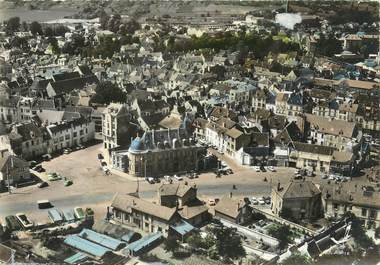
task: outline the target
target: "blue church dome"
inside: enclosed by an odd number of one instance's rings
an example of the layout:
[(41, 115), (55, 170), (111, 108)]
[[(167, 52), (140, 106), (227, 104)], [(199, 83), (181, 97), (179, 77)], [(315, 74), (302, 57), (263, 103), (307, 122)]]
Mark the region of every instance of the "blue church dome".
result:
[(132, 142), (130, 146), (129, 151), (134, 152), (140, 152), (145, 151), (145, 145), (143, 139), (139, 138), (141, 137), (136, 137)]

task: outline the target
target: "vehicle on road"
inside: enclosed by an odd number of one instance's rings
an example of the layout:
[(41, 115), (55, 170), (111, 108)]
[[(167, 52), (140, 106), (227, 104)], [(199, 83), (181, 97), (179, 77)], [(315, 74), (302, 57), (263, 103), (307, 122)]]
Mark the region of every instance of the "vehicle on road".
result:
[(256, 172), (260, 172), (261, 171), (259, 166), (254, 166), (252, 167), (254, 171), (255, 169)]
[(263, 199), (259, 199), (258, 202), (259, 205), (265, 205), (265, 201)]
[(18, 231), (23, 229), (22, 225), (16, 216), (12, 215), (10, 215), (5, 217), (5, 221), (7, 228), (11, 231)]
[(218, 198), (211, 198), (208, 200), (208, 204), (211, 206), (215, 206), (219, 200)]
[(68, 179), (64, 181), (64, 186), (67, 186), (65, 187), (70, 186), (74, 183), (73, 182), (72, 180), (68, 180)]
[(322, 174), (321, 177), (323, 179), (328, 179), (329, 178), (328, 174)]
[(43, 156), (42, 154), (42, 158), (44, 161), (48, 161), (52, 159), (52, 156), (49, 154), (44, 154)]
[(172, 178), (168, 175), (166, 175), (165, 174), (164, 179), (169, 182), (171, 179)]
[(251, 200), (252, 204), (254, 205), (258, 205), (258, 201), (256, 197), (252, 197)]
[(158, 177), (154, 177), (155, 184), (156, 183), (161, 183), (161, 179)]
[(151, 184), (155, 184), (155, 179), (152, 177), (148, 177), (147, 176), (146, 181)]
[(65, 148), (67, 149), (64, 149), (63, 153), (66, 154), (72, 153), (70, 152), (73, 151), (69, 148)]
[(83, 209), (84, 208), (79, 207), (75, 207), (74, 210), (74, 214), (76, 218), (80, 220), (85, 219), (86, 215), (85, 217), (85, 213)]
[(102, 166), (102, 169), (104, 173), (108, 175), (110, 172), (109, 168), (106, 166)]
[(267, 170), (272, 172), (276, 172), (276, 170), (273, 166), (269, 166), (268, 165)]
[(29, 168), (33, 168), (39, 163), (37, 161), (31, 160), (33, 161), (29, 161)]
[(98, 160), (103, 160), (104, 158), (104, 156), (100, 153), (96, 156), (98, 156)]
[(62, 178), (61, 176), (54, 172), (50, 173), (48, 175), (48, 180), (50, 181), (54, 181), (61, 180)]
[(178, 181), (184, 180), (183, 179), (183, 177), (176, 175), (174, 175), (173, 178)]
[(262, 172), (266, 172), (267, 171), (265, 167), (262, 165), (261, 167), (260, 165), (260, 169)]
[(45, 171), (45, 169), (41, 166), (43, 165), (37, 165), (31, 169), (33, 170), (40, 173)]
[(27, 214), (22, 213), (18, 213), (17, 215), (16, 213), (16, 217), (19, 221), (23, 227), (24, 229), (28, 229), (33, 227), (34, 225), (28, 218), (26, 215)]
[(39, 200), (38, 202), (37, 200), (37, 205), (39, 209), (44, 209), (53, 207), (50, 201), (48, 200)]
[(43, 188), (49, 186), (49, 184), (45, 181), (38, 183), (37, 186), (39, 188)]

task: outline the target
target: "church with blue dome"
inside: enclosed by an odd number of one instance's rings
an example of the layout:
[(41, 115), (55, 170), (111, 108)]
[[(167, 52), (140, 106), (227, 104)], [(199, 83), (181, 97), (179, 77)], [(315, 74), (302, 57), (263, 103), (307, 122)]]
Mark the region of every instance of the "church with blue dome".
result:
[(190, 125), (190, 121), (185, 118), (180, 128), (155, 130), (146, 131), (142, 136), (138, 136), (133, 139), (128, 149), (115, 152), (113, 156), (113, 164), (119, 164), (123, 165), (122, 171), (127, 172), (132, 175), (140, 177), (151, 176), (155, 177), (160, 175), (175, 174), (187, 172), (198, 169), (206, 152), (206, 148), (198, 144), (190, 134), (188, 129)]

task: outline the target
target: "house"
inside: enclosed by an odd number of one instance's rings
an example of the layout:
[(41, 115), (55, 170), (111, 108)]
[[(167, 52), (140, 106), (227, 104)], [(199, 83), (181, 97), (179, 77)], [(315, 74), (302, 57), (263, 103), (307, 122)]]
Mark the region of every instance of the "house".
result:
[(8, 149), (11, 153), (16, 155), (24, 159), (28, 160), (46, 154), (50, 137), (46, 129), (47, 128), (40, 127), (32, 121), (28, 123), (16, 124), (12, 127), (10, 134), (0, 135), (0, 145), (1, 149)]
[(132, 137), (135, 137), (138, 130), (137, 126), (131, 122), (132, 118), (127, 106), (122, 104), (116, 103), (111, 103), (103, 110), (102, 115), (102, 125), (103, 145), (104, 149), (110, 149), (115, 148), (121, 146), (125, 146), (129, 144)]
[(283, 187), (280, 183), (272, 187), (271, 198), (272, 202), (271, 209), (274, 214), (280, 216), (297, 220), (313, 220), (321, 217), (323, 213), (321, 192), (317, 186), (311, 181), (303, 179), (293, 179)]
[(269, 155), (270, 146), (269, 143), (269, 134), (267, 133), (254, 132), (249, 135), (250, 140), (249, 144), (244, 147), (240, 147), (235, 153), (235, 159), (239, 164), (244, 165), (261, 165), (265, 163)]
[(26, 161), (16, 156), (8, 154), (8, 151), (1, 151), (0, 158), (0, 190), (10, 185), (14, 186), (18, 183), (26, 181), (30, 179), (31, 177), (29, 170), (29, 163)]
[(341, 217), (347, 212), (352, 212), (364, 223), (367, 228), (376, 228), (380, 227), (380, 194), (377, 187), (373, 187), (367, 183), (357, 182), (345, 182), (338, 185), (325, 185), (322, 190), (323, 208), (324, 208), (325, 216), (337, 219)]
[(289, 151), (289, 166), (300, 168), (305, 168), (309, 169), (313, 171), (324, 172), (330, 172), (330, 166), (331, 158), (333, 153), (336, 149), (333, 147), (297, 142), (292, 142), (291, 147)]
[(172, 208), (175, 207), (180, 207), (191, 204), (193, 202), (198, 202), (197, 195), (197, 190), (195, 186), (188, 185), (184, 185), (179, 183), (174, 183), (172, 184), (162, 184), (158, 189), (158, 201), (160, 205)]
[(71, 120), (62, 120), (61, 122), (49, 125), (46, 128), (47, 132), (49, 133), (50, 139), (47, 152), (52, 153), (60, 151), (66, 148), (72, 148), (77, 146), (82, 145), (94, 139), (95, 135), (95, 123), (88, 118), (81, 117)]
[(341, 151), (346, 150), (354, 152), (357, 152), (359, 147), (362, 140), (362, 132), (358, 128), (357, 124), (353, 122), (349, 122), (341, 120), (335, 120), (327, 118), (317, 116), (310, 114), (306, 114), (306, 122), (308, 125), (309, 130), (308, 137), (310, 143), (314, 143), (319, 145), (326, 146), (334, 147)]
[(252, 215), (252, 210), (250, 206), (246, 202), (228, 197), (224, 197), (220, 199), (220, 200), (216, 205), (214, 209), (215, 211), (215, 217), (218, 218), (224, 219), (237, 224), (243, 224), (247, 222), (251, 219)]
[(127, 194), (116, 194), (112, 201), (110, 209), (113, 215), (113, 220), (122, 224), (127, 224), (147, 233), (154, 233), (159, 232), (168, 237), (170, 226), (175, 224), (181, 221), (181, 217), (177, 212), (176, 208), (171, 208), (153, 203), (154, 202), (147, 201), (135, 196)]

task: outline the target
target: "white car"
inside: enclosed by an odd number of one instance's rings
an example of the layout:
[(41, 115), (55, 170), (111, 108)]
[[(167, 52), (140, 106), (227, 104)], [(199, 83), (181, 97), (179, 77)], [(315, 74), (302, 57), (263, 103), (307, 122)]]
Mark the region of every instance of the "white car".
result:
[(273, 166), (269, 166), (268, 165), (267, 170), (272, 172), (276, 172), (276, 170)]
[(180, 181), (184, 179), (180, 176), (176, 175), (174, 175), (174, 179), (178, 181)]
[(169, 182), (171, 179), (172, 178), (168, 175), (166, 175), (165, 174), (164, 179)]
[(261, 172), (260, 167), (258, 166), (254, 166), (252, 167), (254, 171), (255, 170), (257, 172)]
[(251, 200), (252, 204), (254, 205), (258, 205), (259, 202), (258, 201), (256, 197), (252, 197)]
[(265, 201), (263, 199), (259, 199), (258, 202), (259, 205), (265, 205)]

